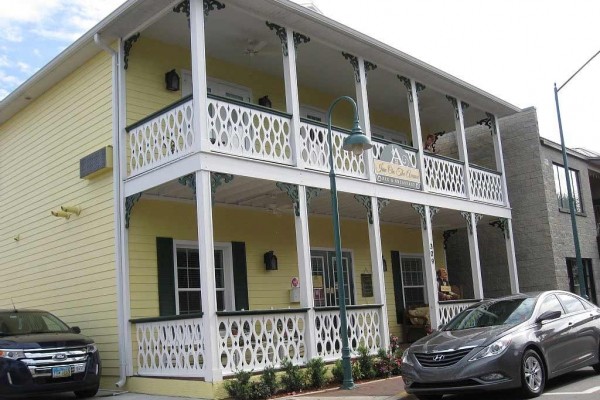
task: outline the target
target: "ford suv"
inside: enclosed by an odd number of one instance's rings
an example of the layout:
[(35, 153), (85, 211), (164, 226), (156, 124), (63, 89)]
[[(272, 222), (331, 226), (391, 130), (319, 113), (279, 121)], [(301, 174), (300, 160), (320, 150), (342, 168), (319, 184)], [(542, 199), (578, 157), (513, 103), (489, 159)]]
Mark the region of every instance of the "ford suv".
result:
[(86, 398), (95, 396), (99, 388), (101, 368), (99, 352), (92, 339), (80, 334), (78, 326), (71, 328), (55, 316), (45, 311), (33, 310), (0, 310), (0, 398), (10, 398), (45, 393), (74, 392), (77, 398)]

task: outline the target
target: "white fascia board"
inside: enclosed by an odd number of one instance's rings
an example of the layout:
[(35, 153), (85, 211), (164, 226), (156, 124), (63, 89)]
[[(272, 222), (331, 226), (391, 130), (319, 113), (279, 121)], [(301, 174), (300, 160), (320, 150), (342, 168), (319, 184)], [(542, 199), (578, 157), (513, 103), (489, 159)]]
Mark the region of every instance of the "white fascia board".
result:
[(442, 93), (456, 97), (485, 111), (490, 112), (500, 117), (507, 116), (522, 110), (518, 107), (511, 104), (451, 75), (405, 53), (342, 24), (323, 15), (304, 7), (289, 0), (254, 0), (250, 3), (246, 0), (229, 0), (227, 3), (255, 14), (263, 15), (276, 23), (292, 27), (299, 32), (324, 38), (330, 44), (374, 63), (381, 67), (397, 73), (401, 71), (405, 75)]
[[(547, 148), (553, 149), (561, 153), (562, 153), (562, 145), (551, 140), (541, 137), (540, 140), (541, 145), (542, 145)], [(567, 154), (572, 157), (580, 159), (584, 161), (588, 161), (590, 159), (583, 154), (582, 154), (569, 148), (567, 148)]]

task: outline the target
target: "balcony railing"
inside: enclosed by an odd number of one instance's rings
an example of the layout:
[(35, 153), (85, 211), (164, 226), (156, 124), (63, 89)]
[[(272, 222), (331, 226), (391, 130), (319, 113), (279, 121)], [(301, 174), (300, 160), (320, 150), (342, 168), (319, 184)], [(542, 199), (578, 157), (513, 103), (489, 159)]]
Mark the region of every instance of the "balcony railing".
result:
[[(293, 141), (292, 116), (272, 109), (208, 94), (207, 114), (208, 118), (207, 142), (210, 151), (223, 154), (291, 166), (295, 165), (293, 143), (299, 146), (299, 162), (307, 169), (325, 172), (329, 171), (329, 158), (330, 150), (327, 138), (327, 125), (306, 119), (301, 119), (298, 139)], [(194, 151), (194, 145), (200, 138), (192, 129), (194, 102), (188, 97), (128, 127), (128, 165), (130, 178), (188, 155)], [(435, 154), (424, 154), (424, 165), (421, 171), (428, 192), (466, 198), (465, 167), (463, 162)], [(471, 164), (468, 173), (472, 199), (502, 206), (505, 202), (500, 173)], [(362, 179), (368, 179), (364, 157), (342, 150), (343, 139), (350, 133), (342, 128), (333, 127), (332, 134), (334, 153), (334, 169), (338, 175)], [(418, 169), (417, 150), (403, 145), (403, 165)], [(387, 143), (374, 139), (372, 153), (378, 159)]]

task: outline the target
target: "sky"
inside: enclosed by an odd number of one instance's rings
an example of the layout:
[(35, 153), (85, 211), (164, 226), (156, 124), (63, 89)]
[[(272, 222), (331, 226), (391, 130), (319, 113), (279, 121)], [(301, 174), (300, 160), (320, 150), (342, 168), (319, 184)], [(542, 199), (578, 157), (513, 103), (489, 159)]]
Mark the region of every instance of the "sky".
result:
[[(314, 4), (327, 16), (377, 39), (521, 108), (533, 106), (537, 109), (540, 135), (559, 143), (559, 136), (553, 88), (555, 82), (560, 86), (591, 57), (600, 50), (600, 0), (369, 0), (313, 0)], [(75, 40), (121, 4), (123, 0), (0, 0), (0, 100), (6, 96)], [(558, 93), (566, 145), (573, 148), (583, 147), (600, 153), (600, 54)]]

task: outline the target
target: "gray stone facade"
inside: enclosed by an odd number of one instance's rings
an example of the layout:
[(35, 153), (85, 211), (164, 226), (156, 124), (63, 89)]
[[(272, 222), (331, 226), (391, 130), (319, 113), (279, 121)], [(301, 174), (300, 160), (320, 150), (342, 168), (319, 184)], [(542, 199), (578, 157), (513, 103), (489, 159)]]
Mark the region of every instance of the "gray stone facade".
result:
[[(517, 114), (501, 119), (500, 126), (509, 198), (512, 209), (514, 241), (520, 287), (521, 292), (552, 289), (556, 288), (569, 290), (566, 262), (566, 257), (575, 257), (570, 218), (569, 214), (559, 210), (556, 196), (552, 163), (562, 164), (561, 152), (540, 139), (535, 108), (528, 108)], [(481, 221), (478, 226), (479, 246), (484, 296), (493, 297), (510, 292), (505, 244), (501, 230)], [(579, 171), (585, 215), (577, 218), (582, 257), (592, 259), (596, 288), (600, 291), (600, 265), (596, 235), (596, 223), (592, 206), (592, 196), (588, 171), (589, 166), (583, 158), (571, 156), (569, 160), (571, 168)], [(464, 286), (464, 298), (472, 294), (472, 288), (467, 230), (462, 229), (448, 240), (446, 253), (449, 273), (452, 282)], [(486, 126), (468, 128), (466, 133), (469, 159), (470, 163), (495, 169), (494, 151), (490, 131)], [(437, 154), (458, 158), (455, 134), (449, 133), (440, 137), (436, 145)]]

